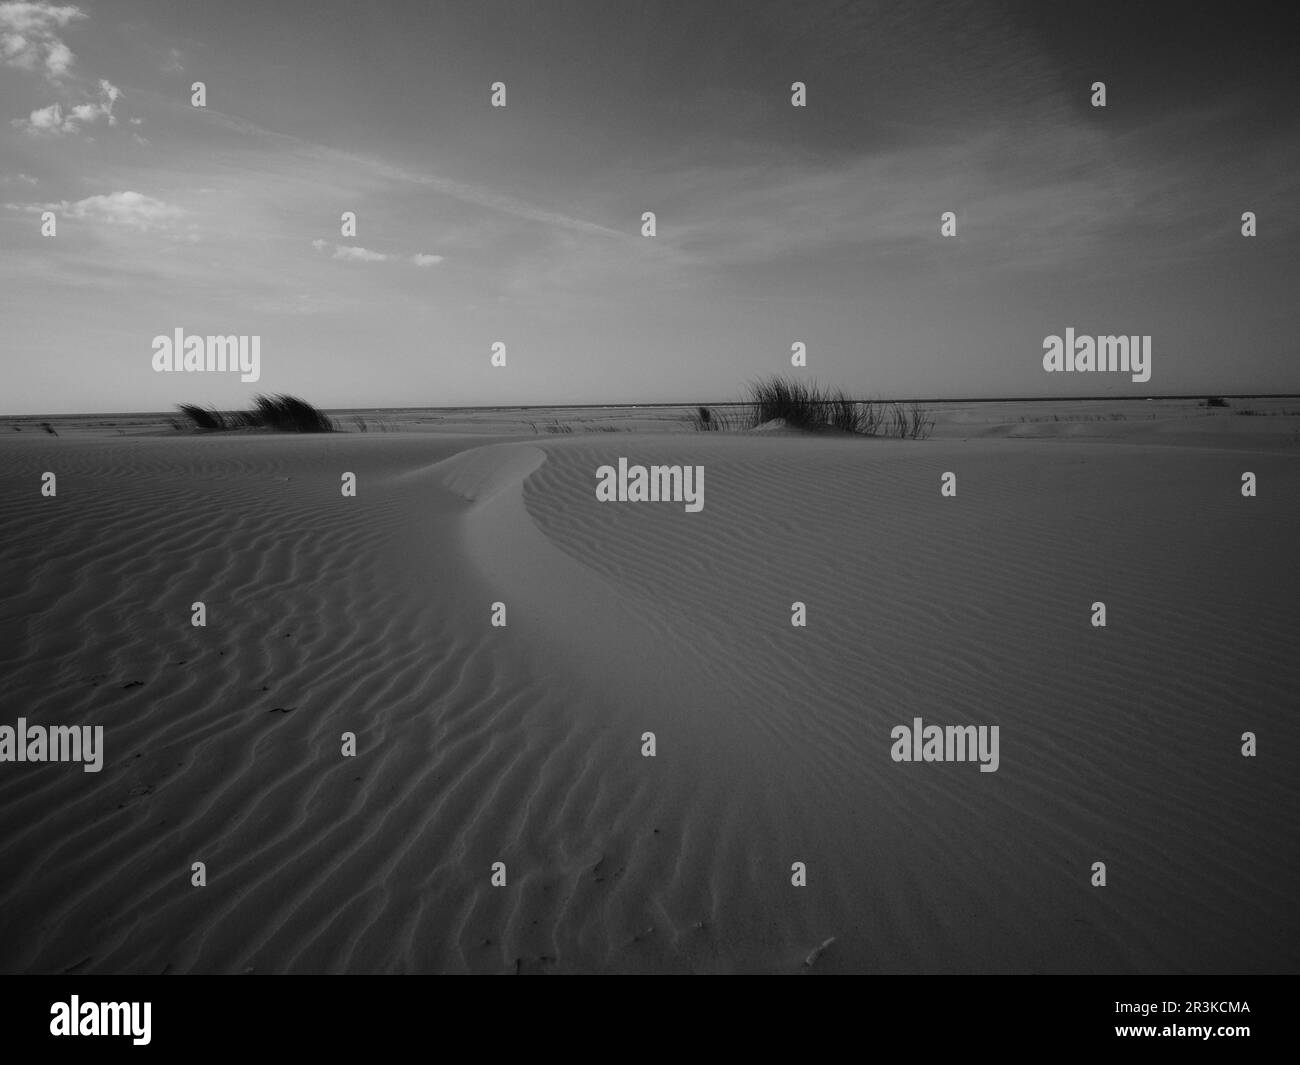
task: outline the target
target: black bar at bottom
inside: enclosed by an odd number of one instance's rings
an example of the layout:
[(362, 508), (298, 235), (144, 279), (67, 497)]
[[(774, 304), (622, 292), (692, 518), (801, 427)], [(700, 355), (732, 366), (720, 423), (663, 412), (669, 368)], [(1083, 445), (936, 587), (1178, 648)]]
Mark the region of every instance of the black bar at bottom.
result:
[[(875, 976), (852, 980), (833, 993), (804, 984), (752, 982), (707, 990), (647, 980), (559, 985), (563, 991), (518, 993), (494, 984), (420, 976), (138, 976), (8, 977), (0, 994), (0, 1029), (5, 1060), (17, 1062), (51, 1054), (100, 1057), (107, 1051), (156, 1056), (229, 1054), (265, 1050), (345, 1055), (427, 1047), (431, 1058), (478, 1049), (493, 1058), (513, 1042), (523, 1051), (591, 1060), (628, 1053), (680, 1053), (692, 1044), (691, 1032), (734, 1053), (752, 1042), (773, 1053), (784, 1043), (796, 1054), (823, 1056), (828, 1035), (851, 1036), (865, 1053), (910, 1048), (919, 1054), (942, 1049), (989, 1052), (1019, 1049), (1044, 1054), (1130, 1047), (1136, 1053), (1187, 1052), (1196, 1046), (1237, 1059), (1294, 1049), (1296, 1021), (1283, 976)], [(88, 1034), (115, 1026), (127, 1034)]]

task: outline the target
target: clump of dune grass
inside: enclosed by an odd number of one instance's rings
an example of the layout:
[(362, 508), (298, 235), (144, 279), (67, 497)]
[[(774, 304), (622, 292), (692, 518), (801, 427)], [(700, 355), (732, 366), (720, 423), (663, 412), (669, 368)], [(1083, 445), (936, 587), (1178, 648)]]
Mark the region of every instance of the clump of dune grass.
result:
[(278, 431), (310, 433), (336, 432), (335, 423), (321, 411), (300, 398), (285, 394), (261, 395), (255, 397), (253, 409), (250, 413), (258, 425)]
[(195, 404), (179, 404), (178, 409), (180, 413), (188, 422), (192, 428), (207, 431), (220, 431), (230, 428), (227, 415), (213, 407), (206, 409)]
[(748, 425), (752, 428), (780, 419), (789, 427), (808, 430), (830, 429), (865, 435), (875, 435), (880, 426), (879, 414), (871, 403), (855, 401), (842, 390), (823, 389), (816, 383), (778, 376), (757, 381), (749, 386), (748, 409)]
[(334, 432), (337, 428), (332, 420), (316, 408), (300, 398), (284, 394), (255, 396), (253, 408), (246, 412), (221, 412), (214, 407), (204, 408), (194, 404), (179, 404), (178, 410), (192, 428), (205, 431), (226, 431), (249, 428), (262, 428), (284, 432)]
[[(888, 403), (854, 399), (839, 389), (823, 389), (815, 383), (773, 376), (750, 385), (746, 427), (751, 428), (779, 419), (790, 427), (808, 430), (828, 429), (865, 436), (883, 435), (922, 440), (933, 430), (934, 420), (919, 403), (913, 402), (909, 408), (898, 402)], [(697, 428), (701, 428), (701, 417), (696, 417)]]
[(827, 399), (816, 385), (795, 379), (772, 377), (752, 383), (748, 388), (749, 418), (751, 428), (778, 420), (793, 428), (814, 429), (823, 427), (827, 421)]

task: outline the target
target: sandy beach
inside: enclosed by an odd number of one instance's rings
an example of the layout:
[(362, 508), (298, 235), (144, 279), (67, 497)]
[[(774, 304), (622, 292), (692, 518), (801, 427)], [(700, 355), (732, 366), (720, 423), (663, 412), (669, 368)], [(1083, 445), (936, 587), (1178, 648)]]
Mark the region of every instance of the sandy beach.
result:
[[(634, 411), (612, 432), (531, 432), (514, 416), (315, 436), (184, 433), (57, 420), (58, 437), (16, 419), (0, 436), (3, 723), (104, 726), (103, 768), (11, 763), (0, 776), (0, 968), (7, 972), (1294, 972), (1300, 964), (1300, 743), (1295, 636), (1300, 630), (1300, 416), (1216, 417), (1200, 411), (1097, 404), (1058, 404), (1041, 420), (1018, 407), (948, 410), (930, 440), (857, 439), (834, 434), (649, 431)], [(598, 502), (595, 470), (618, 459), (707, 470), (704, 506)], [(891, 758), (891, 728), (924, 723), (1000, 727), (1000, 765), (901, 763)], [(43, 472), (57, 474), (57, 496), (41, 495)], [(1242, 757), (1244, 732), (1257, 735), (1258, 756)], [(192, 863), (206, 864), (207, 887), (192, 886)], [(1106, 888), (1092, 886), (1093, 862), (1106, 863)], [(1106, 627), (1090, 624), (1095, 601), (1106, 603)], [(1245, 471), (1257, 475), (1256, 497), (1240, 492)], [(791, 625), (793, 603), (805, 604), (807, 626)]]

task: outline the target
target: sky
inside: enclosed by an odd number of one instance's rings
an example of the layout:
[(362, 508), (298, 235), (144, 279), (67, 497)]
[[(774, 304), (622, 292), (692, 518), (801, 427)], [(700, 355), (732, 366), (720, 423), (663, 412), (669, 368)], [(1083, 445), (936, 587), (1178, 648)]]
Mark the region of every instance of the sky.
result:
[[(862, 397), (950, 398), (1300, 392), (1300, 94), (1279, 5), (1180, 3), (1177, 18), (1128, 3), (765, 2), (574, 0), (419, 2), (85, 0), (0, 4), (0, 412), (163, 411), (183, 402), (242, 408), (259, 392), (293, 392), (322, 407), (704, 402), (735, 400), (756, 377), (791, 372)], [(1070, 326), (1079, 334), (1152, 336), (1152, 376), (1043, 372), (1043, 339)], [(260, 336), (261, 377), (154, 371), (152, 339), (180, 328), (188, 334)], [(807, 369), (789, 365), (794, 342), (807, 345)], [(1255, 212), (1258, 236), (1242, 236), (1242, 212)], [(793, 82), (805, 83), (807, 107), (791, 106)], [(956, 236), (940, 234), (942, 212), (955, 213)], [(493, 82), (505, 83), (506, 107), (491, 106)], [(357, 214), (356, 236), (340, 233), (345, 211)], [(1091, 105), (1095, 81), (1106, 83), (1106, 107)], [(56, 216), (56, 236), (41, 235), (43, 211)], [(642, 236), (644, 211), (656, 213), (656, 235)], [(489, 362), (496, 341), (506, 344), (506, 366)], [(196, 81), (206, 86), (206, 107), (191, 106)]]

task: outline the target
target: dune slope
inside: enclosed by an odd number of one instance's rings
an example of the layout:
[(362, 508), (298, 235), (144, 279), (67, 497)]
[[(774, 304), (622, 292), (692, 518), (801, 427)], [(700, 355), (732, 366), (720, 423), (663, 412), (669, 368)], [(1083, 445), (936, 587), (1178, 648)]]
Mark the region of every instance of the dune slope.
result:
[[(336, 438), (98, 439), (5, 442), (1, 632), (6, 695), (1, 719), (106, 726), (103, 772), (58, 765), (0, 765), (0, 966), (6, 971), (805, 971), (808, 954), (831, 937), (813, 971), (1294, 971), (1300, 958), (1296, 664), (1289, 648), (1300, 622), (1293, 550), (1300, 482), (1292, 455), (1035, 440), (908, 443), (796, 437), (604, 435), (520, 443), (398, 435)], [(706, 466), (705, 507), (596, 502), (594, 470), (619, 458)], [(889, 729), (919, 716), (927, 723), (1000, 725), (1001, 765), (893, 763)], [(1240, 470), (1259, 474), (1260, 498), (1241, 499)], [(39, 497), (39, 474), (58, 471), (58, 498)], [(1240, 757), (1244, 730), (1259, 734), (1260, 757)], [(941, 472), (958, 473), (958, 497), (940, 498)], [(1108, 864), (1107, 888), (1089, 886), (1092, 862)], [(1093, 601), (1107, 603), (1107, 628), (1088, 624)], [(190, 886), (193, 861), (206, 862), (208, 887)], [(358, 474), (357, 498), (340, 495), (343, 472)], [(807, 604), (807, 628), (789, 624), (794, 601)], [(207, 606), (207, 628), (190, 626), (192, 602)], [(793, 862), (806, 862), (808, 887), (791, 886)], [(341, 756), (343, 732), (356, 733), (358, 756)], [(655, 733), (656, 757), (642, 757), (643, 733)], [(489, 883), (496, 861), (506, 864), (506, 886)], [(507, 626), (491, 626), (495, 602), (506, 605)]]

